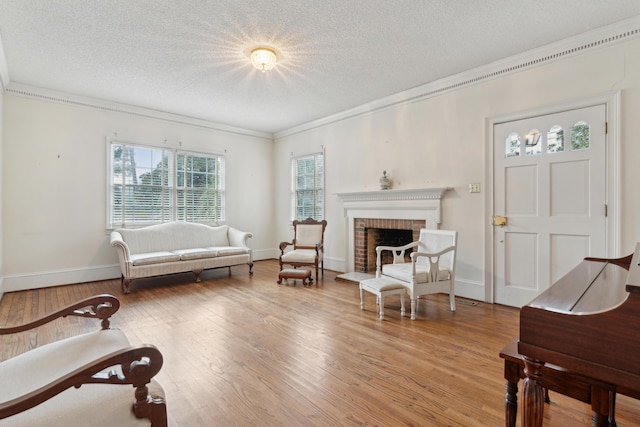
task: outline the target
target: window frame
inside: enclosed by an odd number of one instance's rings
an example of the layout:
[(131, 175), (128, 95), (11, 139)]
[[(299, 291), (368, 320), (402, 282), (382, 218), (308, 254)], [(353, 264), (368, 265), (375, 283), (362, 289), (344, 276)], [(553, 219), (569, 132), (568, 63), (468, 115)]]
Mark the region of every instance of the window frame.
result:
[[(297, 155), (292, 154), (291, 161), (290, 182), (291, 186), (290, 191), (290, 220), (304, 220), (310, 216), (306, 214), (304, 218), (297, 216), (298, 196), (299, 191), (297, 187), (298, 179), (298, 166), (297, 162), (301, 160), (313, 158), (314, 170), (313, 169), (314, 176), (313, 181), (314, 185), (312, 190), (314, 194), (313, 201), (313, 213), (312, 218), (319, 221), (324, 219), (325, 211), (325, 157), (324, 148), (323, 150)], [(320, 157), (322, 168), (322, 176), (318, 179), (318, 157)]]
[[(179, 221), (194, 222), (212, 225), (224, 224), (226, 219), (226, 157), (220, 153), (191, 151), (181, 148), (151, 145), (119, 138), (108, 138), (106, 146), (107, 158), (107, 176), (106, 227), (108, 231), (120, 228), (136, 228), (179, 220)], [(153, 185), (159, 187), (162, 201), (158, 206), (158, 218), (135, 220), (131, 221), (130, 214), (126, 212), (127, 205), (123, 203), (120, 215), (115, 215), (115, 202), (116, 186), (121, 185), (123, 195), (125, 185), (134, 185), (144, 188), (142, 184), (127, 184), (124, 169), (119, 177), (114, 172), (115, 164), (114, 147), (120, 146), (124, 149), (134, 149), (149, 150), (151, 155), (159, 155), (162, 162), (168, 157), (166, 176), (162, 175), (161, 182)], [(181, 155), (193, 158), (204, 158), (208, 162), (212, 160), (217, 164), (217, 170), (215, 176), (216, 187), (211, 197), (215, 197), (213, 220), (208, 220), (188, 215), (189, 207), (179, 203), (179, 193), (184, 192), (195, 192), (197, 187), (191, 187), (179, 186), (178, 172), (178, 160)], [(185, 185), (188, 173), (183, 169)], [(126, 196), (122, 195), (120, 199), (124, 202)], [(209, 181), (209, 175), (205, 174), (205, 178)], [(191, 211), (196, 211), (192, 204)]]

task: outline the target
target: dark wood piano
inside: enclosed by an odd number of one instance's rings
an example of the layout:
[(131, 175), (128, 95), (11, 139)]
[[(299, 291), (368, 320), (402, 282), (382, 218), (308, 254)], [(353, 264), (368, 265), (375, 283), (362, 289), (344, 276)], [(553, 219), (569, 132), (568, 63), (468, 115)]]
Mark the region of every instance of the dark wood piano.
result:
[(602, 382), (603, 386), (594, 388), (591, 393), (593, 426), (609, 426), (609, 412), (613, 410), (610, 403), (616, 392), (640, 399), (640, 242), (634, 253), (625, 258), (611, 259), (587, 258), (562, 278), (520, 311), (520, 332), (517, 352), (523, 355), (526, 377), (523, 385), (521, 414), (523, 427), (542, 427), (544, 396), (542, 384), (545, 363), (561, 367), (572, 373), (591, 379), (595, 383)]

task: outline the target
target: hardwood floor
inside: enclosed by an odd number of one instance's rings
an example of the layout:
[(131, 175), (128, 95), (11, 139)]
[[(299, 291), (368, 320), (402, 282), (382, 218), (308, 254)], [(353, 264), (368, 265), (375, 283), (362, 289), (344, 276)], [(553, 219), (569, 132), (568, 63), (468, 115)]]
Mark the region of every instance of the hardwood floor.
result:
[[(166, 391), (170, 426), (504, 426), (504, 396), (503, 364), (498, 355), (503, 346), (518, 334), (518, 309), (479, 302), (475, 306), (459, 298), (456, 313), (450, 312), (447, 295), (433, 295), (420, 302), (417, 319), (400, 318), (398, 297), (387, 297), (384, 322), (377, 318), (374, 295), (365, 294), (365, 311), (360, 311), (358, 284), (335, 280), (335, 273), (326, 270), (317, 287), (304, 288), (300, 283), (277, 286), (278, 262), (270, 260), (257, 262), (251, 277), (246, 266), (234, 267), (230, 278), (226, 269), (204, 272), (202, 283), (194, 283), (192, 274), (133, 281), (131, 294), (121, 294), (119, 279), (5, 294), (0, 304), (0, 325), (14, 325), (40, 316), (49, 310), (98, 293), (114, 293), (123, 303), (112, 319), (112, 326), (124, 330), (133, 344), (152, 343), (164, 354), (164, 366), (157, 378)], [(0, 356), (2, 360), (37, 345), (98, 327), (93, 321), (71, 318), (17, 337), (1, 338)], [(545, 406), (545, 426), (590, 426), (590, 410), (588, 405), (551, 393), (552, 404)], [(635, 401), (619, 395), (616, 416), (619, 427), (640, 425), (640, 409)]]

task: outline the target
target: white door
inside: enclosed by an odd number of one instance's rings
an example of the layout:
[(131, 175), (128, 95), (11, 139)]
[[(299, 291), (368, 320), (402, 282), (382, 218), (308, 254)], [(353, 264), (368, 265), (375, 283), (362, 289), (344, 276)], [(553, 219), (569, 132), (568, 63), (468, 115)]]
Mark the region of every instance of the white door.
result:
[(595, 106), (498, 124), (494, 125), (494, 215), (506, 216), (506, 226), (494, 225), (495, 299), (497, 303), (518, 307), (525, 305), (574, 267), (586, 256), (606, 257), (606, 160), (605, 156), (606, 118), (606, 105)]

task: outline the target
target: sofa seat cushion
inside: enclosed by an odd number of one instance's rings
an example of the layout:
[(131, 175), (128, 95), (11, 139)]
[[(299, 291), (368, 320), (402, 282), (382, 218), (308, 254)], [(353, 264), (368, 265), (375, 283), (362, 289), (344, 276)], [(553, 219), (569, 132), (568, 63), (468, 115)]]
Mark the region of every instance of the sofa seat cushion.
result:
[(219, 257), (228, 256), (248, 254), (250, 249), (243, 247), (224, 246), (226, 247), (209, 247), (206, 249), (210, 250), (215, 251)]
[[(312, 249), (297, 249), (287, 252), (281, 256), (282, 263), (293, 263), (297, 262), (308, 263), (314, 263), (316, 259), (316, 250)], [(320, 251), (320, 260), (322, 254)]]
[(172, 251), (180, 256), (180, 260), (184, 261), (201, 259), (208, 258), (212, 258), (218, 256), (218, 252), (215, 250), (204, 248), (196, 248), (192, 249), (184, 249)]
[(156, 252), (133, 254), (131, 256), (132, 264), (135, 266), (148, 265), (176, 261), (180, 261), (180, 254), (174, 252), (164, 251), (158, 251)]
[[(387, 264), (382, 266), (382, 272), (384, 276), (388, 276), (405, 282), (412, 282), (412, 263), (401, 263), (399, 264)], [(416, 273), (415, 282), (420, 283), (427, 282), (427, 275), (429, 268), (423, 265), (416, 265)], [(438, 280), (448, 280), (450, 276), (450, 271), (447, 269), (443, 269), (438, 271)]]

